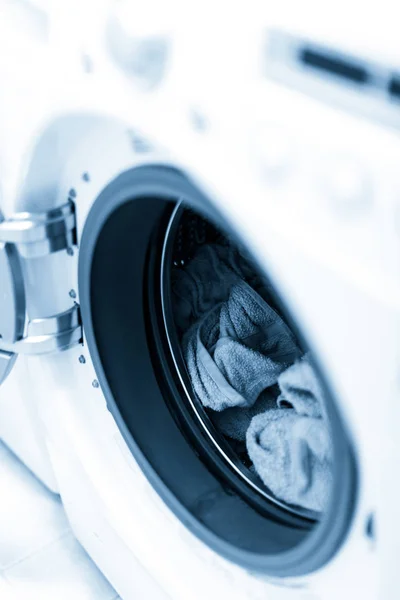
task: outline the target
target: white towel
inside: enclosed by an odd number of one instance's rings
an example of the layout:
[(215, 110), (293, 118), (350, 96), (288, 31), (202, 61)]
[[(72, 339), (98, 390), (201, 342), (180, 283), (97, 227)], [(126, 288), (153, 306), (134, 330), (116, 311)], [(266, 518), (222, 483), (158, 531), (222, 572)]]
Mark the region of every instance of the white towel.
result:
[(294, 408), (277, 408), (273, 410), (267, 410), (253, 418), (246, 436), (248, 453), (258, 474), (266, 486), (279, 498), (291, 504), (301, 506), (314, 511), (323, 511), (328, 501), (332, 483), (332, 445), (326, 421), (323, 417), (324, 397), (323, 390), (311, 364), (309, 355), (305, 355), (301, 360), (297, 361), (277, 378), (282, 393), (278, 399), (278, 405), (283, 406), (290, 404)]

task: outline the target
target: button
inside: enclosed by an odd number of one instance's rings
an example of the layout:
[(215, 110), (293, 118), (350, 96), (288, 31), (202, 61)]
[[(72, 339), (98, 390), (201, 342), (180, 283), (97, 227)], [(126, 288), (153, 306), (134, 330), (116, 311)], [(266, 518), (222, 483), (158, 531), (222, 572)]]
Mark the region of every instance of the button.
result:
[(150, 5), (147, 1), (140, 8), (126, 1), (119, 4), (109, 18), (106, 30), (106, 41), (108, 49), (113, 60), (124, 72), (128, 77), (132, 78), (139, 87), (148, 90), (157, 86), (163, 78), (169, 52), (169, 19), (165, 17), (165, 11), (160, 0), (151, 0)]
[(357, 216), (363, 213), (369, 209), (372, 203), (373, 189), (372, 178), (367, 167), (353, 157), (346, 157), (328, 156), (325, 160), (325, 164), (322, 170), (320, 182), (323, 194), (330, 200), (332, 207), (344, 216)]

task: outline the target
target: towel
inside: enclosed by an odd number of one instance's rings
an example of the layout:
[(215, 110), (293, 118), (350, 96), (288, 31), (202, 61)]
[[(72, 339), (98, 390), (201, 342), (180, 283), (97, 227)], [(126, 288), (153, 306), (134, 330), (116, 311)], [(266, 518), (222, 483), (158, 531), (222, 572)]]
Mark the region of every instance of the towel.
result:
[(220, 411), (234, 407), (252, 407), (263, 391), (277, 383), (278, 377), (300, 354), (293, 334), (276, 312), (244, 281), (240, 281), (232, 286), (227, 301), (219, 304), (212, 309), (184, 335), (182, 342), (183, 353), (194, 390), (204, 406), (215, 411)]
[(290, 504), (301, 506), (310, 510), (320, 512), (325, 508), (328, 501), (332, 484), (332, 445), (324, 414), (324, 392), (310, 362), (310, 355), (306, 354), (280, 375), (278, 381), (281, 393), (277, 401), (278, 408), (267, 410), (253, 418), (246, 434), (246, 441), (248, 453), (258, 474), (266, 486), (279, 498)]
[(244, 443), (244, 452), (246, 452), (245, 444), (247, 431), (254, 416), (276, 407), (277, 397), (274, 386), (262, 392), (252, 407), (236, 407), (228, 408), (222, 411), (210, 411), (209, 414), (215, 427), (225, 436), (233, 440)]
[(195, 323), (218, 304), (227, 301), (233, 285), (241, 281), (245, 281), (263, 297), (270, 295), (270, 285), (255, 272), (242, 252), (229, 245), (213, 244), (199, 247), (194, 257), (185, 268), (177, 268), (172, 271), (172, 291), (175, 322), (181, 336)]
[(253, 269), (243, 253), (227, 245), (214, 244), (201, 247), (186, 267), (174, 270), (172, 285), (175, 319), (180, 336), (182, 350), (194, 392), (205, 407), (218, 430), (249, 456), (255, 472), (274, 495), (285, 502), (315, 511), (323, 510), (330, 495), (332, 473), (332, 448), (323, 412), (324, 402), (323, 392), (308, 355), (303, 356), (295, 337), (273, 306), (273, 295), (267, 283)]

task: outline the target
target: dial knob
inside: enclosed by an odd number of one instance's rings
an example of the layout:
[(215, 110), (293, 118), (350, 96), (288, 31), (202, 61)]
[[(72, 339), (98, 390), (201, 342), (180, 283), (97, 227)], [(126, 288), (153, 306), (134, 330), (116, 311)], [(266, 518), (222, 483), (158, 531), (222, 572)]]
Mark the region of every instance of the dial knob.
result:
[(142, 89), (153, 89), (162, 80), (167, 62), (170, 39), (170, 18), (164, 4), (158, 0), (147, 1), (143, 3), (120, 2), (111, 14), (108, 21), (106, 31), (106, 40), (109, 52), (115, 62), (124, 72), (130, 78)]

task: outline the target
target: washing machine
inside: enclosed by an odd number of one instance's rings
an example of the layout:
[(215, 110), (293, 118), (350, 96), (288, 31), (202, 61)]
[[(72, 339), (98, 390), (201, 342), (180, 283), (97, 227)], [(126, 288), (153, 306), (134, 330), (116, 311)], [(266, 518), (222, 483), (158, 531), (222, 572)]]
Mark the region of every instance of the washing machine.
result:
[[(195, 12), (180, 4), (105, 2), (64, 7), (42, 2), (4, 4), (1, 43), (1, 184), (0, 437), (47, 486), (60, 495), (76, 536), (122, 598), (322, 600), (337, 598), (398, 599), (397, 559), (400, 535), (398, 467), (400, 458), (399, 429), (400, 206), (399, 143), (400, 56), (393, 7), (309, 3), (300, 8), (289, 2), (264, 7), (234, 6), (203, 7)], [(202, 379), (192, 373), (176, 306), (193, 275), (200, 252), (205, 276), (195, 299), (207, 288), (221, 313), (227, 307), (216, 292), (228, 277), (210, 248), (240, 260), (240, 278), (253, 282), (259, 293), (297, 348), (292, 363), (307, 355), (321, 400), (319, 419), (329, 442), (329, 472), (322, 503), (296, 501), (276, 491), (267, 476), (287, 459), (278, 451), (263, 477), (249, 458), (244, 442), (226, 433), (217, 414), (201, 398)], [(240, 360), (215, 377), (214, 382), (227, 398), (227, 370), (239, 376), (244, 370)], [(311, 444), (297, 466), (303, 472), (317, 463)], [(248, 364), (251, 385), (258, 383), (256, 358)], [(194, 356), (203, 341), (196, 328)], [(294, 412), (283, 397), (279, 410)]]

